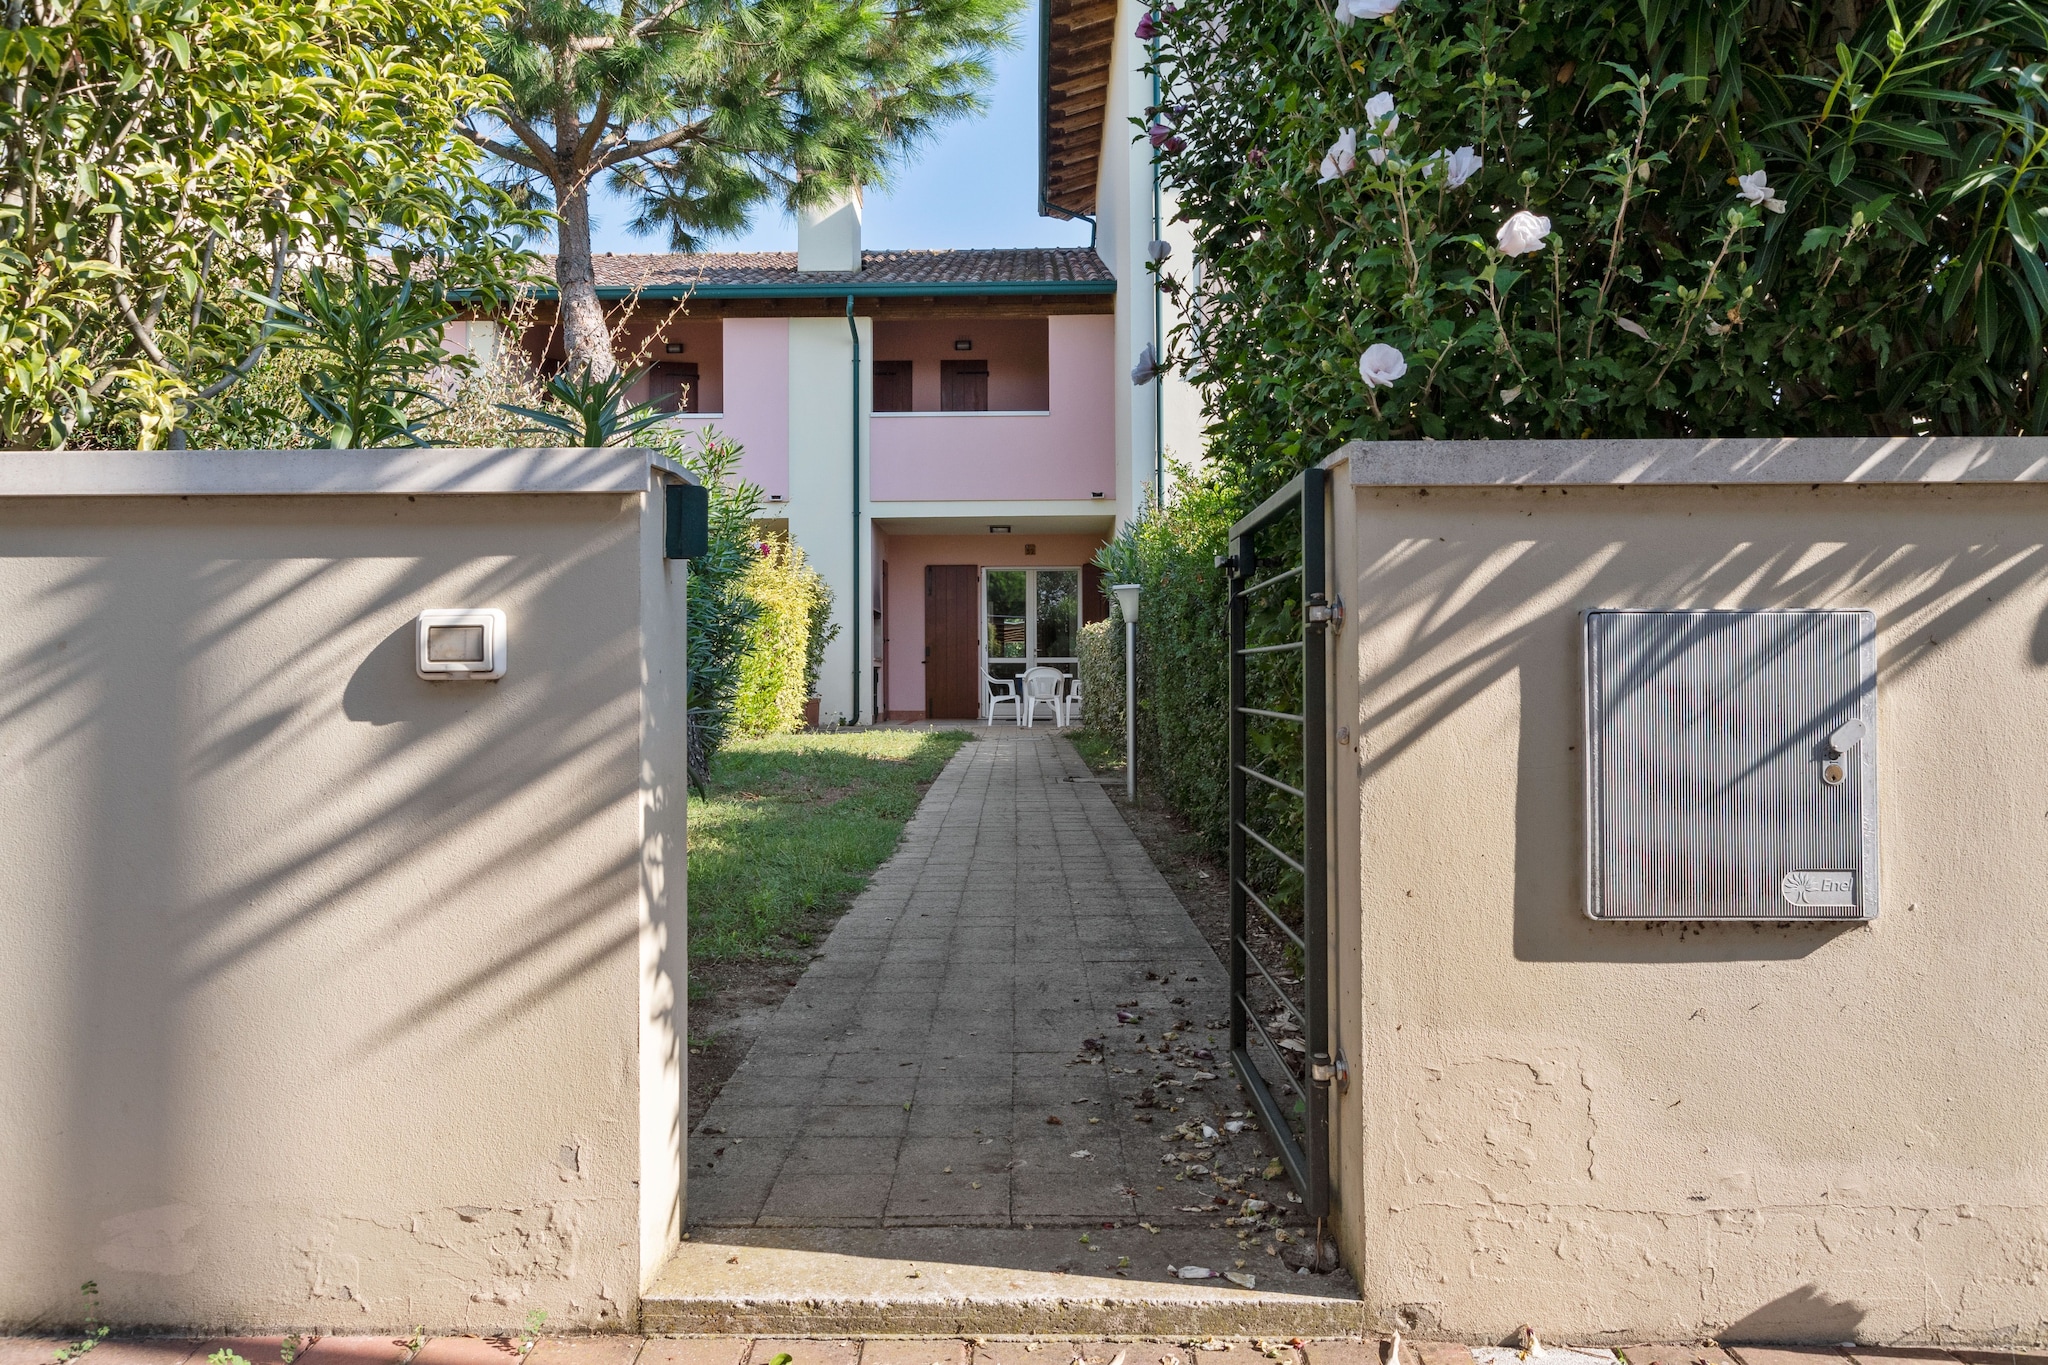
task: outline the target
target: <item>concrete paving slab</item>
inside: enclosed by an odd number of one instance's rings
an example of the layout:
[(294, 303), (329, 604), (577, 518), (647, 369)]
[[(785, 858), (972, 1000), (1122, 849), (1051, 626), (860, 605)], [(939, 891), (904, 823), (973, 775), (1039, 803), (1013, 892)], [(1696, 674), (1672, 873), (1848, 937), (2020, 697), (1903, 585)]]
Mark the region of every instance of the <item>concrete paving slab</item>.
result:
[(967, 1344), (959, 1340), (940, 1338), (912, 1338), (908, 1339), (875, 1339), (864, 1342), (860, 1365), (966, 1365)]
[(1771, 1347), (1744, 1345), (1730, 1345), (1727, 1349), (1740, 1365), (1843, 1365), (1846, 1358), (1839, 1348), (1832, 1346), (1789, 1346)]
[(746, 1365), (772, 1365), (778, 1358), (786, 1355), (790, 1358), (784, 1365), (859, 1365), (862, 1344), (859, 1340), (796, 1338), (785, 1339), (764, 1338), (753, 1340)]
[[(1385, 1356), (1387, 1343), (1375, 1337), (1326, 1339), (1308, 1342), (1305, 1347), (1306, 1365), (1384, 1365), (1393, 1365)], [(1412, 1352), (1403, 1351), (1404, 1359), (1399, 1365), (1419, 1365)]]
[(68, 1339), (52, 1337), (9, 1336), (0, 1338), (0, 1365), (53, 1365), (58, 1351), (76, 1342), (76, 1338)]
[[(1362, 1332), (1363, 1308), (1340, 1277), (1291, 1274), (1277, 1258), (1215, 1255), (1217, 1241), (1205, 1231), (1067, 1226), (1026, 1228), (833, 1228), (720, 1230), (714, 1243), (695, 1236), (662, 1271), (642, 1303), (645, 1325), (666, 1332), (797, 1332), (998, 1335), (1028, 1331), (1041, 1335), (1327, 1336)], [(1172, 1277), (1167, 1267), (1196, 1263), (1225, 1270), (1242, 1258), (1255, 1280), (1251, 1290), (1219, 1280), (1185, 1281)]]
[(434, 1337), (425, 1342), (413, 1359), (413, 1365), (515, 1365), (520, 1359), (519, 1343), (506, 1338), (482, 1338), (474, 1336)]
[(635, 1365), (645, 1343), (641, 1337), (620, 1335), (586, 1335), (582, 1336), (545, 1338), (538, 1342), (526, 1358), (526, 1365)]
[(647, 1339), (636, 1365), (743, 1365), (750, 1342), (747, 1338), (730, 1336), (677, 1338), (657, 1336)]
[(189, 1361), (203, 1361), (205, 1356), (198, 1354), (201, 1346), (207, 1344), (200, 1339), (161, 1337), (113, 1337), (103, 1341), (91, 1351), (92, 1365), (183, 1365)]
[(1731, 1358), (1717, 1346), (1711, 1343), (1678, 1343), (1629, 1345), (1616, 1350), (1631, 1365), (1732, 1365)]
[(295, 1359), (295, 1365), (401, 1365), (413, 1355), (411, 1340), (387, 1336), (343, 1335), (318, 1338), (307, 1346)]
[[(285, 1365), (286, 1339), (283, 1335), (221, 1337), (204, 1340), (195, 1349), (191, 1359), (205, 1362), (224, 1350), (251, 1365)], [(294, 1361), (307, 1344), (305, 1337), (294, 1340), (290, 1348)]]

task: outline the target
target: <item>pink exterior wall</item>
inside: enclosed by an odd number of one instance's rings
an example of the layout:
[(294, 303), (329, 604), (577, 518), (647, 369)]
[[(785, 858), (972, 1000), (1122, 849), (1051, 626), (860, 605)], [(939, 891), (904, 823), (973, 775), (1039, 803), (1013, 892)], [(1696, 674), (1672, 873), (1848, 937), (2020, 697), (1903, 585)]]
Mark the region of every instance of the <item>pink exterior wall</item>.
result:
[(789, 496), (789, 333), (786, 319), (725, 319), (720, 346), (721, 415), (673, 418), (675, 425), (689, 431), (712, 427), (742, 445), (741, 477), (761, 486), (768, 498), (785, 499)]
[[(890, 711), (923, 713), (926, 704), (923, 672), (925, 567), (932, 564), (973, 564), (979, 567), (1075, 568), (1091, 561), (1107, 539), (1107, 534), (1020, 534), (1002, 535), (981, 534), (935, 536), (892, 534), (878, 536), (877, 558), (884, 566), (887, 585), (883, 619), (885, 708)], [(1035, 546), (1036, 554), (1026, 554), (1026, 546)]]
[[(948, 360), (985, 361), (989, 370), (989, 410), (1042, 412), (1048, 409), (1049, 319), (995, 320), (877, 321), (874, 331), (874, 361), (912, 361), (913, 410), (937, 412), (941, 406), (941, 365)], [(971, 352), (956, 351), (954, 344), (961, 339), (973, 343)]]
[[(875, 414), (871, 424), (871, 497), (877, 501), (1089, 500), (1097, 494), (1115, 499), (1113, 319), (1105, 315), (1056, 316), (1047, 320), (1049, 413), (1041, 415), (939, 413)], [(946, 326), (972, 328), (972, 322)]]

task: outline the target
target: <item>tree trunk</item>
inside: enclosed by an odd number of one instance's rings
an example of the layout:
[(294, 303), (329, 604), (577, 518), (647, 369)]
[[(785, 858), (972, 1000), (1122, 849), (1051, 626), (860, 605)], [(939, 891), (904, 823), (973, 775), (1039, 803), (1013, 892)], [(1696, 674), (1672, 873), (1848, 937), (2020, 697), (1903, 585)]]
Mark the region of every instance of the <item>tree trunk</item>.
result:
[(592, 258), (587, 177), (567, 186), (557, 185), (557, 207), (559, 218), (556, 275), (561, 325), (563, 329), (570, 375), (585, 368), (593, 378), (608, 378), (617, 371), (610, 336), (596, 291)]

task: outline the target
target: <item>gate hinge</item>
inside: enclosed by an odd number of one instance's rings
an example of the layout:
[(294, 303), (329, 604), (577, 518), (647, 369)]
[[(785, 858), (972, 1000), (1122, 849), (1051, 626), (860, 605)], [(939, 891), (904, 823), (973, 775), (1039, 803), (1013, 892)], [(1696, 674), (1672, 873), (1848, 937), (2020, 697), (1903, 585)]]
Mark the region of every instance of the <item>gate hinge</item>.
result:
[(1335, 604), (1326, 603), (1319, 594), (1311, 598), (1304, 615), (1308, 623), (1318, 625), (1330, 625), (1336, 630), (1341, 631), (1344, 614), (1341, 599)]
[(1340, 1049), (1333, 1060), (1326, 1054), (1318, 1054), (1311, 1064), (1311, 1079), (1318, 1083), (1327, 1084), (1334, 1083), (1342, 1088), (1348, 1085), (1348, 1065)]
[(1214, 556), (1214, 566), (1223, 571), (1227, 576), (1236, 577), (1237, 563), (1235, 555), (1222, 554)]

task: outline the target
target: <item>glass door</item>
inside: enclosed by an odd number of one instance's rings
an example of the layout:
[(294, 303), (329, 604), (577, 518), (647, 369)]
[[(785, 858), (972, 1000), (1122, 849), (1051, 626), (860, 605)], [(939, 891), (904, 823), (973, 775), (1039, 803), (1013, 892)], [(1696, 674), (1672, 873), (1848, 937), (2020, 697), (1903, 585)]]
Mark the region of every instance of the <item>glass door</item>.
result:
[(1041, 569), (988, 568), (983, 572), (983, 668), (992, 679), (1016, 679), (1028, 668), (1042, 665), (1055, 667), (1070, 675), (1076, 672), (1081, 601), (1081, 571), (1077, 568)]

